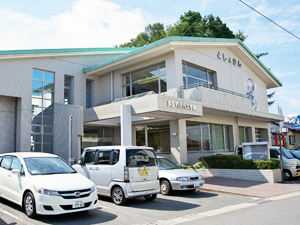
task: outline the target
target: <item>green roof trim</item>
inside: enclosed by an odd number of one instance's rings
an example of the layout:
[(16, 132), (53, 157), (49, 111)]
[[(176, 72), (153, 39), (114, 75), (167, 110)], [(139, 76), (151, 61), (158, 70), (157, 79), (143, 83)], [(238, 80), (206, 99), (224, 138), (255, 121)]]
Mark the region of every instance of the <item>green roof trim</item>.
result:
[(89, 67), (83, 69), (83, 72), (86, 73), (118, 61), (131, 56), (135, 55), (139, 53), (153, 48), (164, 44), (173, 41), (178, 41), (199, 42), (228, 42), (239, 43), (256, 61), (274, 78), (282, 87), (282, 84), (276, 76), (269, 70), (243, 42), (239, 39), (233, 39), (217, 38), (195, 37), (174, 36), (170, 36), (149, 44), (142, 47), (132, 49), (132, 51), (126, 53), (100, 63), (93, 66)]
[(122, 48), (113, 47), (109, 48), (78, 48), (58, 49), (40, 49), (20, 50), (8, 50), (0, 51), (0, 55), (9, 55), (28, 54), (36, 54), (55, 53), (67, 53), (86, 52), (105, 51), (111, 51), (112, 53), (116, 51), (131, 51), (137, 48), (135, 47), (126, 47)]

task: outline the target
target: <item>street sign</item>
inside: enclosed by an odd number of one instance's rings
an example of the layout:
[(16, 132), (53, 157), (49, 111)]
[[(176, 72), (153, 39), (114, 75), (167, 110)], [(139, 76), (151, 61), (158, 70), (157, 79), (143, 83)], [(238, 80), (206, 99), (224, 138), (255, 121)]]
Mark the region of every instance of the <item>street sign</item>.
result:
[(300, 129), (300, 115), (298, 115), (295, 121), (294, 125), (294, 129)]

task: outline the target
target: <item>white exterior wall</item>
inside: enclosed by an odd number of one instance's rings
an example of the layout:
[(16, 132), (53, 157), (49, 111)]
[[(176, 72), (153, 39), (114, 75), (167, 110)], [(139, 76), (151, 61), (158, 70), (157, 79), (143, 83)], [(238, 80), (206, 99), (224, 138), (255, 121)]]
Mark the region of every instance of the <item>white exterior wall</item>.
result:
[[(268, 113), (267, 96), (267, 92), (266, 85), (261, 78), (260, 78), (237, 56), (228, 48), (204, 47), (203, 48), (175, 49), (176, 55), (177, 64), (180, 63), (180, 73), (181, 71), (181, 64), (182, 60), (192, 63), (216, 72), (217, 76), (217, 84), (219, 88), (222, 88), (227, 90), (244, 94), (244, 83), (243, 81), (245, 75), (250, 78), (255, 82), (256, 88), (254, 92), (256, 100), (258, 104), (258, 111), (260, 111)], [(218, 51), (225, 54), (227, 58), (234, 58), (240, 61), (242, 65), (240, 68), (222, 60), (217, 57)], [(180, 86), (183, 86), (183, 82), (181, 78)]]
[[(14, 143), (10, 141), (10, 145), (6, 147), (7, 151), (30, 151), (31, 141), (31, 117), (32, 79), (33, 69), (54, 72), (54, 103), (64, 104), (64, 75), (72, 76), (74, 79), (74, 105), (85, 107), (86, 103), (85, 92), (86, 94), (86, 76), (83, 72), (83, 68), (93, 65), (116, 56), (117, 55), (97, 55), (89, 56), (41, 57), (35, 58), (33, 54), (33, 58), (13, 59), (0, 59), (0, 96), (7, 96), (17, 98), (17, 114), (16, 119), (17, 123), (16, 136), (13, 135), (16, 139), (15, 143), (16, 147), (14, 147)], [(64, 110), (57, 116), (54, 115), (54, 144), (54, 152), (56, 152), (66, 159), (64, 153), (60, 154), (61, 153), (59, 149), (65, 149), (64, 147), (69, 140), (59, 133), (61, 132), (55, 133), (55, 131), (68, 131), (68, 124), (57, 123), (56, 121), (60, 121), (60, 116), (64, 116), (72, 114), (78, 119), (73, 121), (75, 126), (79, 127), (73, 134), (73, 142), (72, 146), (75, 151), (73, 155), (77, 157), (76, 152), (80, 151), (79, 146), (78, 136), (82, 135), (82, 128), (83, 122), (82, 117), (82, 113), (73, 107), (63, 106)], [(99, 79), (96, 75), (95, 80)], [(1, 140), (5, 137), (1, 136)], [(60, 128), (57, 130), (57, 125)]]

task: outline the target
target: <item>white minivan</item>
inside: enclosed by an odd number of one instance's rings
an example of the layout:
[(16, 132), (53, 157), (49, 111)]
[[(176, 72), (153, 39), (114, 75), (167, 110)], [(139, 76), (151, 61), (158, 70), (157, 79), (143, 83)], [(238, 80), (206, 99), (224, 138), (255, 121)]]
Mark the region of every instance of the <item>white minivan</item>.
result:
[(159, 173), (156, 155), (153, 149), (149, 147), (127, 146), (99, 146), (97, 147), (91, 147), (84, 149), (81, 158), (77, 164), (73, 165), (73, 168), (77, 171), (93, 181), (96, 185), (97, 191), (99, 195), (110, 196), (115, 204), (123, 206), (128, 198), (140, 197), (143, 196), (146, 200), (151, 201), (155, 199), (160, 190), (159, 181)]

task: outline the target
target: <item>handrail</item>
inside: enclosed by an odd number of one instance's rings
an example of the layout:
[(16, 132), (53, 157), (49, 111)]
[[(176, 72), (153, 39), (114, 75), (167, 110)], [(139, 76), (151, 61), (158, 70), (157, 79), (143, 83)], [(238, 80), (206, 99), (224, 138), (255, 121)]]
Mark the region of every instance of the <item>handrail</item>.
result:
[(236, 92), (221, 88), (215, 86), (210, 84), (206, 85), (202, 83), (196, 83), (189, 85), (185, 86), (181, 86), (181, 90), (192, 89), (190, 88), (202, 87), (215, 90), (230, 94), (238, 96), (244, 98), (250, 99), (250, 97), (246, 95)]

